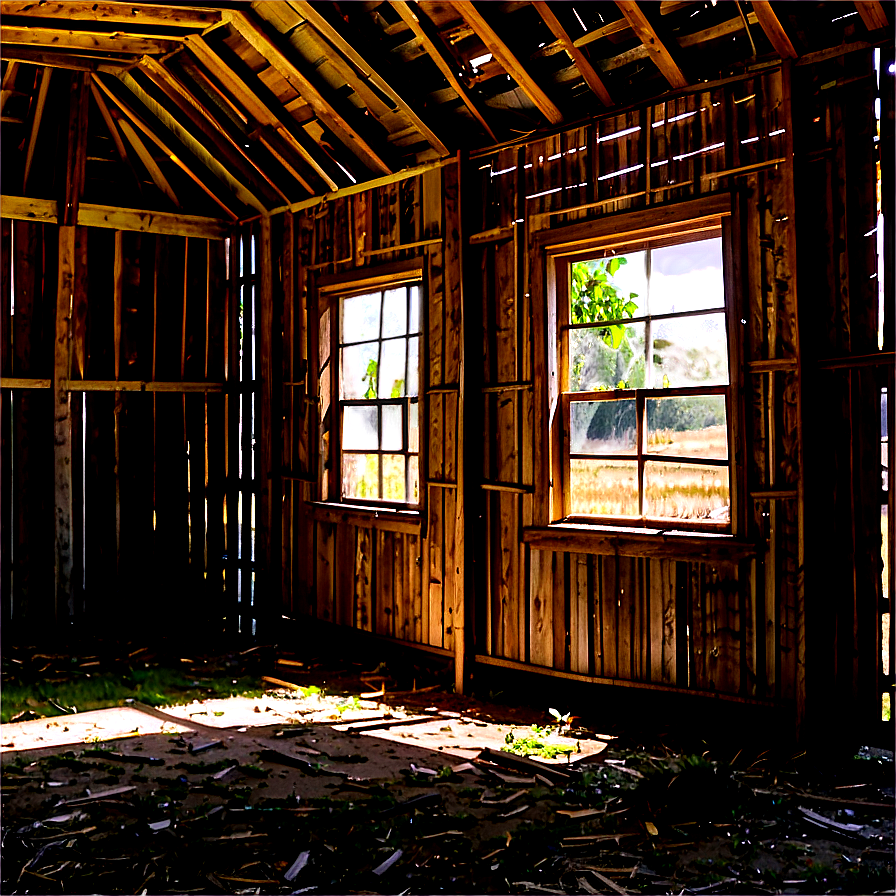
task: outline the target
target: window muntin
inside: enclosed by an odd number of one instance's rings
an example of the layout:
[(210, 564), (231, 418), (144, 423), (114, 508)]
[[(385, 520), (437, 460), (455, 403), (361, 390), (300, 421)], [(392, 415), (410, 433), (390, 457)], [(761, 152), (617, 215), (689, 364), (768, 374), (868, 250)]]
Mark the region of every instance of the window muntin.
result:
[(562, 505), (564, 517), (583, 517), (589, 520), (640, 524), (674, 521), (687, 527), (730, 527), (729, 394), (729, 365), (721, 232), (712, 230), (569, 256), (558, 261), (558, 294), (568, 296), (560, 314), (561, 357), (567, 360), (562, 370)]
[[(339, 429), (338, 474), (339, 500), (351, 502), (403, 507), (419, 505), (419, 319), (420, 281), (391, 284), (379, 289), (360, 289), (334, 296), (330, 311), (338, 314), (337, 368)], [(333, 325), (328, 314), (326, 327)]]

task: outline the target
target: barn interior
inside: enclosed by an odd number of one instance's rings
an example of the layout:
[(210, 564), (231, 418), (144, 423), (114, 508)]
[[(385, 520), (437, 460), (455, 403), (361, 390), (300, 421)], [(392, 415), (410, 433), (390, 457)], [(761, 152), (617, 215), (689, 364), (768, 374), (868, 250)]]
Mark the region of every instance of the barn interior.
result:
[[(0, 532), (0, 624), (6, 685), (30, 669), (35, 688), (53, 658), (115, 664), (144, 647), (176, 664), (185, 656), (266, 656), (262, 673), (293, 700), (312, 662), (395, 678), (381, 688), (352, 678), (344, 693), (399, 691), (425, 714), (436, 697), (417, 690), (438, 682), (445, 712), (474, 713), (470, 699), (509, 691), (525, 720), (569, 733), (568, 706), (614, 736), (680, 721), (695, 739), (730, 733), (798, 755), (859, 756), (893, 766), (893, 515), (894, 265), (894, 5), (890, 2), (721, 0), (454, 2), (390, 0), (191, 3), (0, 0)], [(534, 892), (627, 892), (606, 875), (533, 883)], [(886, 813), (891, 844), (893, 790), (877, 782), (841, 811)], [(372, 892), (431, 892), (417, 880), (384, 890), (392, 868), (336, 885)], [(40, 864), (18, 874), (17, 892), (58, 892)], [(210, 884), (230, 892), (261, 892), (251, 873)], [(667, 892), (665, 880), (631, 876), (629, 892)], [(501, 871), (481, 891), (520, 891)], [(478, 892), (474, 883), (447, 878), (438, 891)], [(734, 877), (711, 892), (760, 892)], [(892, 860), (874, 885), (892, 892)], [(278, 883), (288, 893), (303, 867)]]

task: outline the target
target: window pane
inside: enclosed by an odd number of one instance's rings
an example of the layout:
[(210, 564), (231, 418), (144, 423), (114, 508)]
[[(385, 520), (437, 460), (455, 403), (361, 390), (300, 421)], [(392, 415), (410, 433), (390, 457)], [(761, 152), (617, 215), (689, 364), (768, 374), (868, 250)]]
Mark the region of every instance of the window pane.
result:
[(645, 513), (648, 517), (694, 520), (710, 520), (720, 522), (728, 522), (730, 514), (729, 482), (729, 468), (669, 462), (649, 461), (645, 465)]
[(575, 323), (587, 323), (643, 316), (647, 315), (647, 280), (645, 264), (646, 253), (642, 251), (629, 254), (573, 263), (571, 267), (571, 307), (570, 322)]
[(638, 323), (615, 327), (573, 329), (569, 331), (569, 350), (570, 356), (569, 391), (589, 391), (601, 388), (645, 388), (645, 353), (644, 348), (645, 324)]
[(351, 346), (341, 349), (341, 368), (340, 375), (341, 397), (346, 399), (377, 398), (377, 387), (378, 379), (377, 370), (379, 347), (379, 342), (374, 342)]
[(635, 400), (622, 400), (580, 401), (572, 402), (570, 407), (571, 425), (570, 449), (572, 454), (637, 454), (636, 443), (637, 425)]
[(319, 324), (318, 363), (320, 369), (330, 356), (330, 311), (328, 307), (320, 317)]
[(383, 499), (391, 501), (405, 501), (405, 455), (382, 455), (383, 471)]
[(419, 453), (419, 428), (418, 424), (419, 408), (419, 403), (414, 401), (409, 404), (409, 409), (408, 413), (409, 417), (408, 423), (409, 431), (409, 441), (408, 450), (413, 453)]
[(385, 451), (401, 451), (403, 439), (402, 407), (395, 405), (387, 405), (382, 407), (382, 441), (381, 448)]
[(368, 294), (344, 298), (341, 302), (342, 319), (341, 338), (342, 343), (362, 342), (368, 340), (380, 338), (379, 323), (381, 292), (375, 292)]
[(648, 443), (647, 447), (648, 453), (723, 459), (728, 459), (728, 450), (725, 396), (706, 396), (680, 397), (647, 400)]
[(721, 237), (702, 241), (685, 243), (652, 250), (649, 298), (649, 313), (653, 315), (724, 307), (724, 285), (722, 269), (722, 244)]
[(379, 499), (378, 474), (378, 464), (380, 455), (374, 454), (343, 454), (342, 461), (342, 493), (344, 497), (353, 497), (367, 499)]
[(419, 463), (417, 455), (411, 455), (408, 459), (408, 503), (419, 504)]
[(379, 398), (396, 398), (403, 397), (406, 393), (405, 371), (407, 339), (402, 338), (382, 341), (379, 384)]
[(404, 335), (407, 331), (407, 294), (405, 286), (386, 291), (384, 296), (383, 319), (383, 325), (382, 334), (383, 338)]
[(347, 406), (343, 408), (342, 448), (352, 450), (376, 450), (378, 446), (377, 423), (377, 406)]
[(419, 363), (419, 337), (414, 337), (409, 340), (408, 375), (407, 396), (417, 396), (419, 391), (418, 377)]
[(638, 516), (638, 471), (636, 462), (575, 459), (570, 461), (571, 513), (576, 514), (588, 514), (606, 516)]
[(410, 288), (410, 324), (408, 330), (411, 333), (419, 332), (420, 287), (415, 285)]
[(652, 336), (653, 346), (654, 388), (663, 386), (678, 387), (701, 385), (725, 385), (729, 383), (727, 343), (724, 313), (669, 319), (654, 322)]

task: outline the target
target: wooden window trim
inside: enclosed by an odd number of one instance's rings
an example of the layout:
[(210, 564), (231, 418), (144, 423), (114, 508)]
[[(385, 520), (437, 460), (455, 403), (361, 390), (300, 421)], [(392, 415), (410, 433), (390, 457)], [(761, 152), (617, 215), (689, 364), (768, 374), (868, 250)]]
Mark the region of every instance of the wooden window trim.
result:
[[(424, 437), (418, 437), (418, 458), (419, 494), (417, 504), (354, 498), (342, 499), (342, 434), (341, 409), (344, 404), (370, 404), (366, 401), (344, 400), (339, 399), (340, 301), (343, 297), (360, 294), (367, 290), (384, 291), (392, 287), (416, 283), (420, 289), (419, 340), (423, 340), (425, 292), (425, 267), (420, 258), (342, 273), (316, 276), (314, 285), (317, 324), (314, 331), (319, 333), (319, 322), (326, 310), (330, 313), (329, 379), (331, 419), (329, 445), (329, 467), (326, 472), (329, 500), (312, 502), (314, 518), (326, 521), (350, 521), (357, 525), (367, 525), (391, 531), (415, 533), (420, 531), (425, 507), (426, 490), (423, 485), (423, 473), (426, 462)], [(425, 366), (422, 348), (418, 352), (418, 393), (415, 397), (418, 410), (418, 432), (424, 421)], [(392, 399), (375, 399), (376, 404), (396, 404)], [(407, 445), (403, 444), (402, 456), (407, 457)], [(364, 453), (395, 454), (376, 450)]]
[[(536, 516), (545, 524), (524, 528), (523, 539), (533, 547), (560, 550), (564, 539), (574, 538), (586, 550), (604, 551), (612, 541), (613, 552), (623, 544), (640, 557), (650, 555), (647, 545), (659, 540), (671, 547), (669, 556), (701, 552), (724, 539), (738, 555), (752, 555), (754, 548), (736, 538), (745, 529), (742, 517), (742, 407), (738, 377), (741, 349), (735, 320), (741, 301), (734, 271), (730, 221), (732, 206), (730, 194), (718, 194), (667, 206), (620, 213), (535, 234), (532, 245), (538, 273), (532, 288), (543, 290), (544, 302), (535, 304), (543, 316), (545, 354), (542, 417), (543, 435), (537, 437), (549, 459), (541, 471), (548, 480), (545, 487), (536, 490), (536, 501), (542, 505)], [(568, 385), (568, 340), (561, 338), (561, 329), (569, 323), (560, 268), (566, 263), (610, 247), (624, 246), (631, 251), (659, 241), (665, 245), (692, 239), (697, 233), (721, 230), (728, 344), (729, 380), (726, 408), (729, 434), (728, 460), (731, 508), (728, 522), (719, 526), (724, 532), (714, 532), (715, 526), (701, 521), (670, 521), (667, 528), (657, 521), (613, 520), (576, 517), (565, 514), (563, 489), (565, 456), (563, 447), (565, 402), (562, 396)]]

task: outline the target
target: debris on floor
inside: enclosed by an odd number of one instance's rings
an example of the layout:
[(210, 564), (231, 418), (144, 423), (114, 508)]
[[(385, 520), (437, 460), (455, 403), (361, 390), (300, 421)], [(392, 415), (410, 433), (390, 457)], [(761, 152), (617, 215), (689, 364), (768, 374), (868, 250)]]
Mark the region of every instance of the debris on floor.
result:
[(387, 670), (339, 669), (281, 656), (255, 669), (254, 695), (227, 697), (211, 692), (163, 709), (138, 699), (119, 707), (2, 725), (2, 892), (7, 893), (548, 893), (893, 893), (893, 753), (869, 748), (822, 771), (804, 755), (692, 753), (632, 742), (622, 731), (608, 731), (545, 709), (498, 707), (455, 698), (422, 681), (401, 693)]

